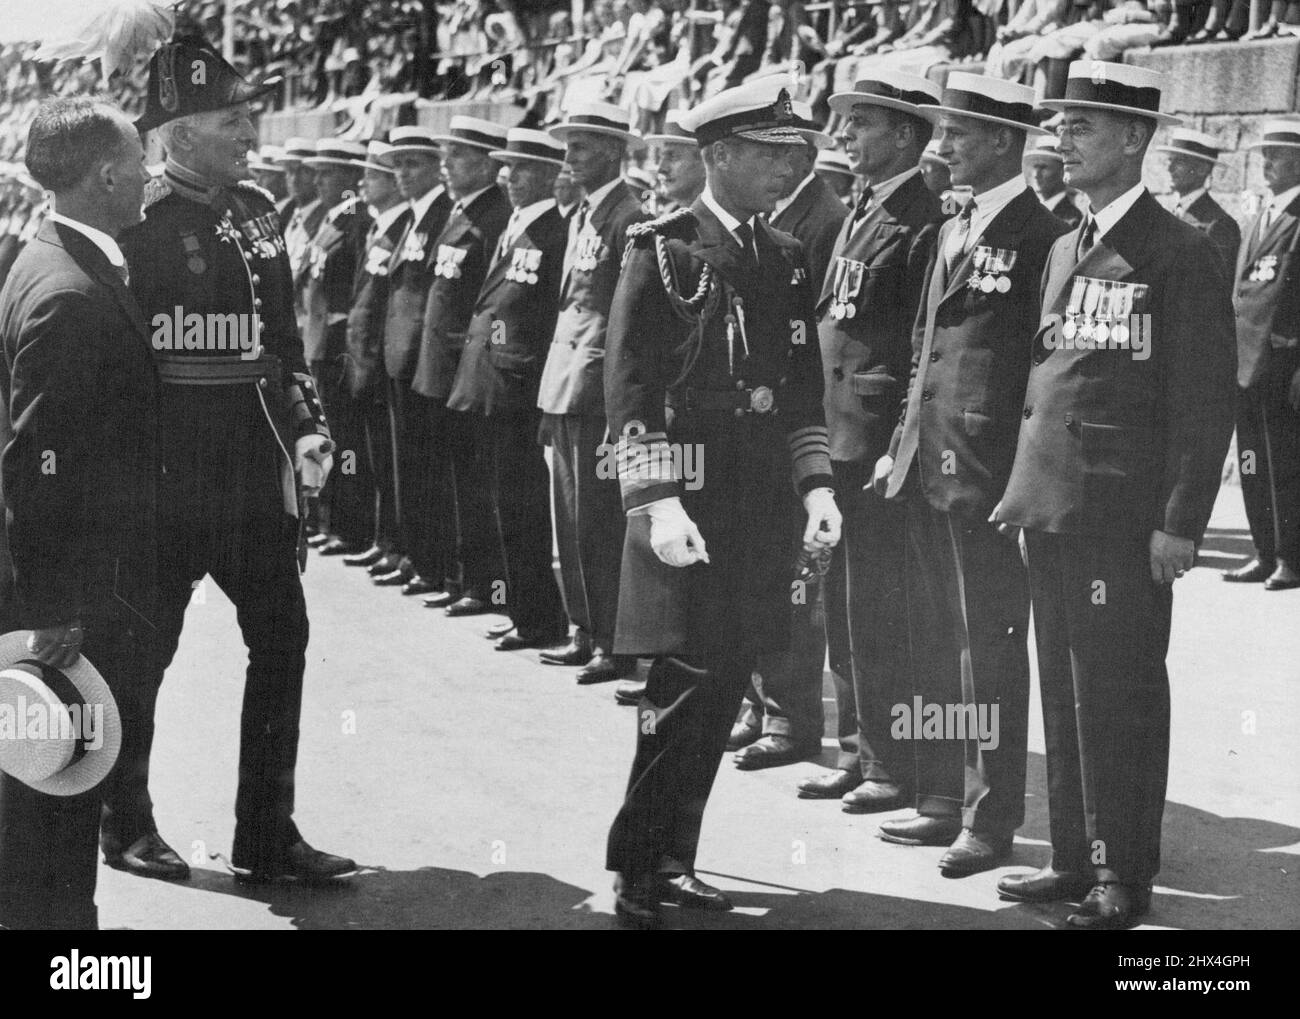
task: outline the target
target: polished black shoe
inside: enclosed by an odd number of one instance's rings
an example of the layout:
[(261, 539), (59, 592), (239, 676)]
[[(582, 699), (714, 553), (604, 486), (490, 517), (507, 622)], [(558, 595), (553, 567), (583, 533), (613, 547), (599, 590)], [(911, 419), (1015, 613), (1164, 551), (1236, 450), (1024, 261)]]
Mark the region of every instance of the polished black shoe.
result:
[(654, 890), (654, 880), (649, 877), (634, 880), (618, 873), (615, 880), (615, 914), (620, 925), (628, 929), (650, 930), (659, 928), (662, 924), (659, 902)]
[(405, 596), (428, 595), (442, 590), (442, 584), (437, 581), (429, 580), (416, 574), (402, 586), (401, 593)]
[(579, 685), (589, 685), (626, 678), (635, 670), (636, 660), (627, 656), (597, 653), (586, 666), (578, 671), (576, 680)]
[(1236, 583), (1249, 583), (1262, 582), (1269, 578), (1272, 569), (1258, 558), (1254, 558), (1237, 569), (1222, 571), (1221, 576), (1224, 581)]
[(728, 911), (733, 909), (733, 904), (721, 891), (689, 874), (672, 875), (662, 874), (656, 878), (656, 891), (659, 901), (672, 903), (687, 908), (715, 911)]
[(283, 859), (276, 864), (259, 870), (236, 872), (235, 881), (242, 884), (288, 883), (311, 884), (333, 884), (337, 879), (357, 870), (357, 864), (352, 860), (314, 849), (302, 839), (285, 851)]
[(503, 622), (494, 624), (490, 626), (485, 630), (483, 635), (486, 639), (494, 641), (511, 633), (515, 628), (514, 623), (508, 620)]
[(939, 864), (942, 875), (948, 877), (961, 877), (982, 872), (1001, 865), (1010, 858), (1013, 839), (1011, 835), (996, 835), (989, 833), (975, 833), (972, 829), (963, 828), (957, 838), (940, 859)]
[(866, 780), (852, 790), (844, 794), (841, 798), (843, 812), (852, 813), (871, 813), (888, 811), (897, 809), (904, 805), (901, 791), (895, 783), (876, 780)]
[(372, 579), (374, 584), (381, 587), (398, 587), (403, 586), (412, 578), (409, 569), (398, 568), (388, 573), (374, 575)]
[(361, 552), (344, 555), (342, 561), (347, 566), (370, 567), (384, 558), (385, 554), (383, 549), (376, 545)]
[(323, 532), (318, 532), (306, 538), (305, 543), (310, 547), (315, 548), (324, 545), (331, 540), (331, 535)]
[(896, 820), (883, 820), (880, 825), (880, 838), (884, 841), (896, 844), (914, 846), (950, 846), (961, 834), (961, 826), (960, 819), (953, 817), (933, 817), (919, 814), (915, 817)]
[(756, 770), (787, 765), (815, 756), (820, 752), (820, 745), (801, 745), (789, 736), (781, 734), (765, 734), (752, 743), (739, 749), (733, 759), (735, 766), (740, 770)]
[(619, 705), (630, 706), (637, 706), (644, 696), (647, 684), (645, 680), (633, 677), (619, 681), (614, 690), (614, 698)]
[(839, 799), (860, 786), (864, 781), (859, 770), (836, 769), (803, 779), (797, 784), (798, 798), (821, 799)]
[(390, 553), (385, 555), (367, 567), (367, 573), (372, 577), (382, 576), (401, 570), (403, 565), (407, 560), (403, 557)]
[(318, 553), (323, 556), (343, 556), (357, 552), (357, 546), (334, 535), (318, 546)]
[(1011, 901), (1035, 903), (1062, 901), (1078, 902), (1082, 900), (1094, 883), (1093, 875), (1076, 872), (1059, 872), (1049, 866), (1029, 874), (1009, 875), (999, 879), (996, 886), (1000, 897)]
[(594, 650), (584, 642), (574, 641), (570, 642), (566, 647), (541, 652), (538, 657), (542, 664), (561, 666), (584, 666), (594, 658)]
[(499, 638), (494, 644), (494, 648), (499, 651), (512, 651), (532, 648), (553, 647), (562, 643), (568, 635), (564, 633), (531, 633), (520, 631), (513, 633), (508, 633)]
[(1264, 582), (1264, 589), (1270, 591), (1293, 589), (1300, 586), (1300, 574), (1286, 562), (1278, 559), (1276, 568)]
[(190, 868), (157, 832), (151, 832), (139, 838), (124, 849), (107, 840), (103, 842), (105, 864), (111, 867), (141, 876), (173, 881), (185, 880), (190, 877)]
[(445, 608), (457, 600), (458, 598), (457, 594), (448, 590), (443, 590), (422, 599), (422, 605), (426, 608)]
[(450, 617), (459, 617), (484, 614), (491, 611), (490, 606), (480, 599), (469, 596), (464, 596), (450, 604), (444, 610), (446, 615)]
[(1095, 883), (1076, 911), (1066, 918), (1066, 927), (1073, 929), (1118, 930), (1131, 928), (1139, 922), (1139, 918), (1150, 910), (1150, 888), (1109, 881)]

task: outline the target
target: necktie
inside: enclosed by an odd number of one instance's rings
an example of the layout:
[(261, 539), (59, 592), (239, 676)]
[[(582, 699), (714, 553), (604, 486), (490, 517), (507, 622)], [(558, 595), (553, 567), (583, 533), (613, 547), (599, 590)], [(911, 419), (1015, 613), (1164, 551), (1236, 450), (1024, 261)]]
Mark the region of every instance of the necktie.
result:
[(956, 225), (945, 246), (945, 260), (947, 269), (950, 274), (964, 256), (966, 245), (970, 235), (972, 220), (976, 205), (975, 201), (971, 199), (957, 216)]
[(1085, 218), (1080, 234), (1080, 238), (1076, 252), (1076, 262), (1082, 260), (1095, 245), (1097, 234), (1097, 228), (1096, 219), (1089, 213)]
[(737, 226), (735, 233), (739, 241), (747, 263), (752, 268), (757, 268), (758, 262), (754, 241), (753, 228), (749, 222), (743, 222)]
[(590, 208), (589, 202), (584, 198), (579, 205), (575, 217), (576, 233), (580, 233), (585, 229)]
[(1260, 231), (1261, 235), (1267, 231), (1271, 225), (1274, 214), (1274, 208), (1271, 199), (1264, 207), (1261, 217), (1260, 224)]
[(511, 215), (506, 228), (502, 233), (496, 256), (498, 260), (502, 258), (513, 242), (518, 233), (519, 213), (517, 209)]
[(856, 229), (862, 219), (865, 218), (873, 193), (871, 186), (867, 185), (863, 190), (852, 214), (850, 225), (850, 234)]

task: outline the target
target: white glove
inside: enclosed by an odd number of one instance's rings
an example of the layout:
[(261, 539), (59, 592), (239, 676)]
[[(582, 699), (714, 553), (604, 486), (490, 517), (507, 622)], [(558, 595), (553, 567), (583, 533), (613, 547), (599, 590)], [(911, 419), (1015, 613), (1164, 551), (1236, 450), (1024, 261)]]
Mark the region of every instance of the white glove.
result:
[(295, 470), (299, 479), (299, 484), (306, 496), (313, 497), (319, 494), (328, 477), (332, 467), (332, 451), (335, 444), (325, 436), (318, 434), (310, 434), (297, 438), (295, 445)]
[(651, 546), (659, 559), (670, 566), (685, 567), (697, 562), (710, 562), (704, 541), (697, 527), (686, 513), (678, 496), (655, 501), (643, 507), (651, 521), (650, 534)]
[(822, 548), (835, 546), (840, 539), (842, 518), (835, 501), (833, 491), (828, 488), (815, 488), (803, 495), (803, 503), (808, 515), (808, 521), (803, 537), (804, 548), (810, 551)]

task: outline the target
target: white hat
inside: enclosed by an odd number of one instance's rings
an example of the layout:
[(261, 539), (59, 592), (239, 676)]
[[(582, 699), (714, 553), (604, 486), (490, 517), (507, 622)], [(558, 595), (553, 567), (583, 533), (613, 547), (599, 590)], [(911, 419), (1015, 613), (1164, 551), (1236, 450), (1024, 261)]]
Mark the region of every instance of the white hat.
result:
[(831, 149), (835, 147), (836, 141), (819, 127), (814, 119), (811, 104), (802, 101), (794, 100), (792, 106), (795, 115), (804, 125), (795, 127), (806, 140), (820, 150)]
[(1038, 124), (1039, 119), (1034, 106), (1036, 95), (1033, 88), (1010, 81), (985, 75), (956, 71), (948, 74), (938, 105), (921, 109), (918, 113), (926, 119), (937, 123), (943, 115), (959, 116), (1012, 127), (1034, 134), (1046, 134)]
[(1279, 119), (1265, 122), (1261, 138), (1247, 146), (1248, 150), (1267, 147), (1300, 147), (1300, 119)]
[(325, 165), (340, 165), (358, 170), (363, 169), (367, 151), (365, 146), (358, 142), (348, 141), (340, 139), (322, 139), (316, 143), (316, 155), (302, 160), (307, 165), (313, 167)]
[(1038, 105), (1043, 109), (1064, 111), (1072, 106), (1126, 113), (1153, 119), (1159, 125), (1181, 125), (1180, 118), (1159, 112), (1162, 90), (1166, 78), (1164, 74), (1134, 65), (1092, 60), (1080, 60), (1070, 63), (1065, 91), (1062, 98), (1041, 100)]
[(594, 102), (577, 103), (566, 109), (564, 121), (548, 128), (551, 135), (565, 143), (569, 134), (577, 132), (594, 133), (623, 140), (632, 149), (644, 148), (645, 140), (631, 129), (630, 116), (622, 107), (608, 103)]
[(491, 151), (501, 149), (507, 142), (508, 127), (495, 122), (466, 115), (457, 115), (452, 117), (447, 132), (433, 135), (434, 139), (444, 145), (450, 143), (461, 144)]
[[(71, 666), (60, 670), (37, 662), (27, 645), (33, 631), (18, 631), (0, 635), (0, 771), (45, 794), (71, 797), (95, 788), (111, 772), (121, 748), (122, 728), (118, 706), (105, 680), (83, 655)], [(13, 726), (3, 722), (7, 715)]]
[(789, 81), (783, 76), (769, 76), (763, 79), (725, 90), (683, 114), (680, 126), (694, 134), (702, 147), (731, 136), (768, 144), (805, 144), (805, 138), (798, 128), (803, 123), (797, 116), (787, 89), (781, 84)]
[(661, 145), (670, 144), (681, 144), (696, 145), (695, 136), (680, 125), (682, 111), (676, 110), (671, 110), (666, 113), (663, 133), (645, 135), (644, 140), (648, 143)]
[(1186, 128), (1178, 128), (1173, 130), (1167, 143), (1159, 146), (1155, 146), (1153, 150), (1175, 155), (1181, 155), (1216, 163), (1226, 146), (1212, 135)]
[(940, 86), (924, 77), (899, 71), (881, 70), (872, 77), (857, 81), (852, 91), (832, 94), (828, 101), (832, 110), (846, 116), (850, 114), (854, 106), (864, 104), (881, 106), (916, 115), (922, 107), (937, 105), (941, 94)]
[(371, 140), (366, 147), (366, 158), (363, 164), (364, 168), (392, 174), (396, 172), (392, 166), (383, 161), (391, 151), (393, 147), (382, 140)]
[(839, 150), (828, 149), (819, 152), (814, 167), (814, 171), (820, 171), (837, 173), (852, 177), (856, 176), (850, 164), (846, 154)]
[(1049, 159), (1059, 163), (1063, 163), (1063, 157), (1059, 150), (1059, 142), (1054, 135), (1049, 134), (1028, 138), (1022, 157), (1022, 162), (1037, 158)]
[(307, 158), (315, 155), (315, 144), (310, 138), (295, 136), (287, 139), (284, 145), (282, 154), (277, 157), (280, 163), (298, 163), (303, 161)]
[(251, 169), (268, 172), (286, 172), (286, 168), (279, 162), (284, 158), (285, 151), (282, 147), (268, 144), (261, 147), (256, 154), (250, 158), (249, 165)]
[(387, 160), (400, 153), (419, 153), (435, 158), (441, 159), (441, 149), (435, 134), (428, 128), (416, 126), (395, 127), (390, 131), (388, 140), (391, 147), (383, 158)]
[(511, 164), (522, 161), (534, 161), (559, 166), (564, 166), (565, 146), (550, 136), (547, 132), (523, 128), (511, 128), (507, 133), (506, 143), (503, 149), (494, 150), (489, 154), (498, 161)]

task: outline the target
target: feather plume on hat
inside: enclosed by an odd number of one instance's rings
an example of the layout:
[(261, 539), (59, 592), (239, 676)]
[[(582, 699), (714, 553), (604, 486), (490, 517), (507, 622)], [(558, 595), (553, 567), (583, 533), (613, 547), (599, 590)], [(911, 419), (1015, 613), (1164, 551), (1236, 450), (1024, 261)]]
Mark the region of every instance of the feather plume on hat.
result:
[(109, 0), (92, 6), (92, 13), (75, 21), (43, 43), (35, 55), (36, 60), (60, 60), (82, 58), (98, 58), (106, 81), (117, 70), (129, 71), (138, 56), (151, 53), (172, 35), (175, 17), (172, 4), (166, 0)]

